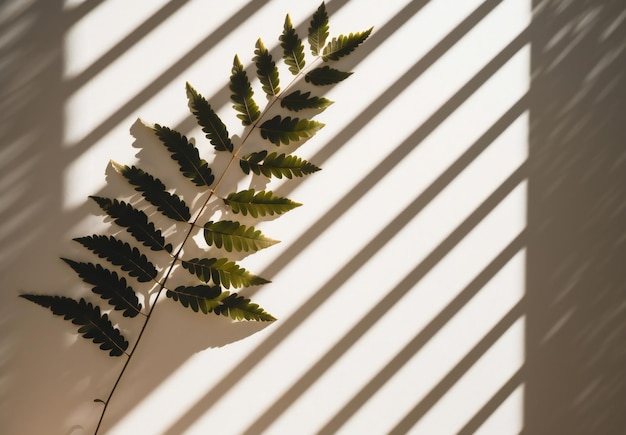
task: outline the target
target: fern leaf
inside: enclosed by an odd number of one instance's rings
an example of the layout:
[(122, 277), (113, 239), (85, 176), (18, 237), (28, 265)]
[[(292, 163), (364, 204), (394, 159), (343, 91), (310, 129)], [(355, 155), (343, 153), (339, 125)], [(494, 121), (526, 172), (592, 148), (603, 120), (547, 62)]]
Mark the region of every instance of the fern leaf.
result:
[(119, 277), (116, 272), (112, 272), (97, 264), (78, 262), (64, 258), (62, 258), (79, 276), (86, 283), (94, 286), (92, 290), (94, 293), (100, 295), (102, 299), (106, 300), (113, 306), (115, 310), (123, 310), (123, 317), (134, 317), (140, 313), (142, 306), (139, 302), (135, 292), (127, 283), (124, 277)]
[(246, 190), (229, 194), (224, 200), (225, 204), (229, 205), (234, 213), (240, 213), (245, 216), (248, 214), (255, 218), (259, 216), (273, 215), (275, 214), (279, 215), (291, 210), (302, 205), (287, 198), (277, 197), (270, 191), (263, 191), (255, 192), (253, 188)]
[(94, 196), (90, 196), (108, 215), (114, 219), (116, 224), (126, 228), (129, 233), (137, 240), (150, 248), (154, 251), (165, 250), (170, 253), (172, 252), (172, 244), (165, 244), (165, 240), (160, 230), (156, 230), (154, 224), (148, 221), (147, 215), (143, 212), (122, 201)]
[(253, 303), (248, 299), (235, 293), (230, 294), (227, 292), (223, 292), (222, 297), (221, 304), (214, 308), (215, 314), (226, 316), (236, 320), (269, 321), (273, 321), (277, 320), (273, 316), (266, 312), (257, 304)]
[(190, 287), (180, 286), (173, 290), (167, 290), (166, 295), (167, 297), (179, 302), (185, 307), (189, 307), (195, 312), (201, 311), (205, 314), (212, 312), (220, 303), (219, 296), (222, 294), (220, 286), (214, 286), (198, 285), (200, 286)]
[(281, 46), (283, 49), (283, 59), (289, 70), (293, 75), (297, 75), (305, 66), (305, 60), (304, 47), (300, 38), (294, 29), (289, 14), (286, 15), (283, 32), (279, 38), (281, 42)]
[(123, 355), (128, 347), (128, 343), (117, 328), (115, 328), (109, 320), (107, 314), (101, 315), (99, 307), (86, 302), (82, 297), (79, 301), (65, 297), (44, 295), (22, 294), (21, 297), (49, 309), (56, 315), (63, 316), (65, 320), (71, 320), (73, 324), (80, 325), (78, 331), (84, 338), (91, 339), (94, 343), (99, 344), (100, 349), (109, 351), (109, 356), (119, 356)]
[(229, 317), (235, 320), (273, 321), (276, 319), (248, 299), (234, 293), (222, 292), (219, 286), (207, 286), (201, 285), (193, 287), (186, 287), (182, 286), (178, 287), (174, 290), (167, 290), (166, 296), (181, 303), (184, 307), (189, 307), (195, 312), (201, 311), (205, 314), (212, 313)]
[(253, 153), (240, 161), (240, 166), (245, 174), (252, 172), (258, 175), (262, 174), (269, 178), (273, 176), (280, 179), (284, 176), (288, 179), (294, 177), (302, 177), (321, 170), (320, 168), (296, 156), (292, 155), (279, 154), (275, 152), (268, 155), (266, 150), (257, 153)]
[(236, 116), (242, 120), (242, 124), (245, 126), (251, 125), (260, 115), (260, 111), (257, 105), (253, 99), (253, 91), (245, 71), (238, 57), (235, 55), (231, 72), (230, 81), (231, 99), (234, 103), (233, 108), (240, 113)]
[(334, 103), (326, 98), (316, 97), (317, 96), (310, 97), (311, 92), (306, 92), (302, 93), (298, 90), (297, 90), (282, 98), (280, 103), (282, 107), (295, 112), (306, 109), (317, 109), (322, 110)]
[(121, 165), (113, 162), (113, 167), (128, 180), (130, 184), (137, 186), (135, 190), (141, 192), (144, 198), (158, 209), (165, 216), (178, 221), (187, 222), (191, 217), (189, 209), (181, 198), (174, 194), (167, 192), (164, 184), (158, 179), (138, 168), (134, 166)]
[(204, 97), (197, 92), (189, 83), (186, 83), (186, 91), (191, 110), (206, 136), (217, 151), (233, 151), (233, 145), (230, 139), (228, 131), (225, 125), (218, 116)]
[(346, 72), (325, 66), (312, 70), (305, 75), (305, 81), (314, 85), (319, 86), (326, 85), (330, 85), (338, 83), (344, 80), (352, 74), (352, 72)]
[(257, 68), (257, 76), (261, 83), (263, 91), (269, 96), (275, 96), (280, 92), (279, 81), (279, 73), (270, 53), (264, 45), (261, 39), (259, 38), (256, 44), (255, 55), (253, 59)]
[(233, 249), (238, 252), (246, 252), (250, 251), (255, 252), (259, 250), (276, 244), (279, 241), (268, 238), (262, 234), (260, 230), (256, 230), (253, 226), (247, 227), (237, 222), (231, 221), (220, 221), (216, 222), (210, 221), (204, 225), (204, 236), (208, 245), (214, 245), (218, 248), (224, 247), (227, 252), (232, 252)]
[(308, 31), (308, 41), (310, 46), (311, 52), (314, 56), (318, 56), (321, 52), (324, 46), (326, 40), (329, 35), (329, 19), (326, 11), (324, 2), (322, 2), (312, 17)]
[(232, 286), (235, 288), (266, 284), (270, 282), (264, 278), (254, 275), (235, 263), (225, 258), (194, 258), (194, 259), (182, 261), (182, 266), (191, 273), (196, 275), (199, 279), (205, 282), (211, 281), (216, 285), (221, 285), (228, 289)]
[(278, 146), (282, 144), (286, 145), (293, 141), (297, 141), (302, 138), (307, 138), (311, 137), (324, 126), (324, 124), (313, 120), (295, 118), (287, 117), (283, 118), (277, 114), (275, 117), (264, 122), (260, 127), (260, 132), (262, 137), (267, 140)]
[(351, 33), (348, 35), (341, 35), (336, 38), (332, 38), (330, 42), (324, 48), (322, 55), (322, 59), (325, 61), (332, 60), (337, 60), (348, 55), (369, 37), (374, 27), (362, 32)]
[(121, 267), (121, 269), (128, 272), (130, 276), (136, 277), (139, 282), (148, 282), (156, 277), (157, 271), (152, 263), (148, 261), (145, 255), (141, 254), (138, 249), (112, 236), (93, 235), (93, 236), (82, 237), (73, 239), (88, 249), (94, 252), (101, 258), (105, 258), (113, 264)]
[(172, 159), (177, 161), (181, 173), (190, 180), (197, 186), (209, 186), (214, 182), (214, 177), (210, 168), (205, 160), (200, 158), (198, 150), (193, 144), (189, 142), (185, 136), (178, 132), (167, 127), (156, 124), (154, 130), (161, 141), (171, 154)]

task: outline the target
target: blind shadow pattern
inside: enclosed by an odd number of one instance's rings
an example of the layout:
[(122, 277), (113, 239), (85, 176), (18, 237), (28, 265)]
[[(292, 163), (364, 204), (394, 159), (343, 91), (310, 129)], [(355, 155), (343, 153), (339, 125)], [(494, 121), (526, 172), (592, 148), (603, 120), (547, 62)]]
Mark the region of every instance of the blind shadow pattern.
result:
[[(526, 315), (526, 361), (462, 426), (460, 433), (475, 433), (521, 384), (525, 387), (524, 433), (618, 433), (626, 424), (619, 405), (626, 401), (623, 342), (626, 331), (624, 272), (624, 164), (624, 71), (624, 15), (621, 3), (535, 1), (533, 24), (504, 48), (420, 125), (410, 125), (405, 140), (390, 145), (387, 156), (359, 179), (354, 186), (260, 274), (272, 278), (311, 245), (443, 123), (530, 41), (532, 49), (531, 91), (514, 104), (379, 232), (369, 236), (369, 241), (301, 305), (264, 334), (263, 339), (161, 432), (171, 435), (183, 434), (207, 413), (254, 368), (265, 361), (377, 253), (425, 209), (525, 111), (530, 108), (530, 160), (515, 171), (463, 220), (385, 295), (376, 308), (366, 312), (279, 394), (245, 425), (246, 434), (268, 430), (380, 321), (380, 312), (393, 308), (520, 183), (529, 179), (528, 228), (507, 244), (448, 304), (339, 407), (319, 423), (320, 433), (333, 434), (345, 427), (372, 398), (479, 293), (482, 287), (517, 253), (527, 246), (527, 293), (468, 353), (390, 428), (397, 433), (408, 433), (452, 388), (514, 321)], [(207, 29), (207, 36), (72, 147), (64, 149), (62, 110), (65, 100), (152, 32), (189, 2), (173, 0), (165, 4), (75, 78), (63, 82), (63, 36), (67, 29), (104, 2), (91, 0), (65, 11), (61, 1), (34, 1), (3, 15), (9, 29), (24, 29), (1, 47), (4, 58), (2, 88), (2, 200), (0, 204), (0, 240), (3, 245), (1, 271), (8, 273), (28, 257), (43, 265), (39, 273), (55, 276), (64, 265), (46, 266), (58, 253), (49, 247), (63, 245), (62, 238), (94, 210), (86, 205), (62, 211), (62, 175), (65, 168), (259, 10), (261, 2), (247, 1), (217, 29)], [(62, 392), (68, 384), (85, 385), (94, 397), (109, 389), (118, 369), (95, 365), (81, 350), (54, 337), (37, 349), (22, 344), (41, 341), (37, 330), (49, 329), (47, 337), (61, 336), (62, 329), (41, 316), (30, 316), (30, 327), (17, 330), (11, 338), (3, 332), (2, 349), (9, 357), (0, 364), (9, 377), (9, 391), (18, 391), (18, 386), (44, 384)], [(121, 420), (159, 386), (136, 379), (166, 379), (193, 355), (209, 347), (220, 347), (256, 333), (259, 328), (203, 321), (191, 323), (196, 330), (212, 331), (200, 341), (186, 342), (165, 325), (155, 324), (143, 345), (156, 351), (148, 359), (136, 361), (132, 389), (112, 414), (112, 422)], [(505, 0), (486, 0), (449, 32), (308, 160), (321, 164), (330, 160), (361, 131)], [(378, 49), (406, 23), (436, 1), (410, 1), (387, 22), (378, 26), (368, 42), (368, 52)], [(37, 411), (37, 417), (63, 428), (70, 409), (85, 416), (77, 424), (97, 419), (97, 412), (79, 404), (81, 400), (54, 401), (48, 396), (48, 409)], [(36, 360), (49, 361), (57, 368), (73, 360), (71, 373), (63, 370), (55, 380), (37, 374)], [(226, 84), (207, 98), (218, 106), (228, 103), (229, 88)], [(3, 401), (2, 418), (9, 430), (18, 426), (8, 413), (18, 414)], [(9, 326), (13, 320), (6, 307), (13, 306), (17, 290), (1, 297)], [(350, 2), (338, 0), (326, 2), (330, 16), (339, 13)], [(46, 180), (46, 191), (22, 176), (28, 172)], [(296, 183), (283, 185), (274, 192), (284, 197), (300, 186)], [(189, 131), (194, 121), (190, 115), (174, 128)], [(364, 61), (365, 53), (356, 52), (349, 69)], [(18, 407), (27, 403), (27, 393), (17, 394)], [(161, 340), (173, 344), (172, 350), (156, 348)], [(20, 226), (30, 228), (27, 237), (14, 231)], [(306, 33), (306, 21), (295, 26), (300, 35)], [(16, 370), (21, 361), (31, 361), (26, 369)], [(93, 379), (93, 371), (103, 373), (102, 379)], [(175, 312), (162, 312), (178, 322)], [(278, 46), (269, 51), (279, 57)]]
[[(165, 432), (170, 435), (184, 432), (263, 359), (273, 351), (347, 281), (438, 194), (527, 108), (527, 101), (523, 99), (517, 103), (436, 181), (377, 235), (289, 318), (280, 323), (271, 335), (224, 377), (175, 423)], [(345, 335), (279, 398), (270, 405), (260, 417), (250, 424), (244, 433), (253, 434), (266, 429), (321, 377), (327, 371), (379, 320), (381, 312), (386, 312), (395, 304), (477, 224), (508, 192), (525, 178), (524, 170), (520, 169), (483, 205), (447, 239), (397, 287), (391, 290), (383, 300)], [(385, 159), (368, 174), (262, 273), (271, 276), (276, 273), (345, 213), (411, 150), (417, 146), (528, 42), (528, 34), (523, 32), (509, 44), (404, 141), (388, 154)], [(336, 137), (314, 157), (315, 161), (323, 161), (369, 121), (435, 62), (498, 5), (501, 1), (486, 1), (470, 14), (398, 80), (386, 89), (384, 93)], [(410, 16), (408, 12), (417, 13), (423, 5), (412, 2), (372, 36), (368, 47), (374, 47), (394, 29), (398, 28)], [(334, 433), (357, 408), (354, 402), (368, 398), (360, 394), (322, 429), (322, 433)], [(521, 312), (518, 306), (508, 320), (517, 320)], [(472, 364), (463, 364), (456, 371), (462, 373)], [(291, 184), (278, 190), (282, 195), (286, 195)], [(406, 419), (418, 418), (413, 411)], [(441, 327), (445, 322), (434, 322)], [(415, 346), (407, 346), (416, 352)]]
[(626, 108), (625, 46), (626, 32), (624, 4), (618, 1), (591, 2), (534, 1), (536, 15), (533, 21), (531, 64), (533, 77), (530, 99), (529, 216), (527, 286), (527, 356), (525, 400), (525, 434), (554, 434), (623, 433), (626, 422), (623, 406), (626, 401), (625, 347), (626, 335), (626, 275), (624, 265), (626, 254)]
[[(150, 33), (186, 3), (181, 1), (171, 1), (145, 20), (141, 25), (76, 77), (66, 82), (62, 80), (63, 36), (69, 26), (96, 8), (102, 2), (85, 2), (66, 13), (61, 2), (35, 2), (21, 12), (22, 16), (29, 16), (37, 29), (35, 52), (50, 52), (52, 70), (43, 77), (37, 76), (28, 84), (41, 86), (41, 94), (33, 85), (27, 90), (31, 109), (40, 98), (46, 103), (39, 106), (43, 128), (30, 145), (43, 159), (35, 172), (58, 182), (46, 185), (44, 200), (50, 202), (55, 218), (39, 226), (36, 214), (32, 213), (25, 225), (36, 227), (45, 235), (36, 242), (60, 247), (60, 235), (70, 232), (89, 210), (85, 206), (69, 211), (61, 210), (62, 197), (61, 174), (67, 165), (80, 156), (142, 104), (192, 64), (204, 53), (254, 14), (259, 6), (253, 2), (247, 3), (220, 27), (216, 29), (157, 78), (142, 89), (72, 148), (63, 148), (62, 107), (67, 98)], [(524, 101), (516, 105), (425, 191), (420, 195), (362, 250), (277, 329), (218, 385), (168, 429), (167, 433), (180, 433), (189, 427), (250, 368), (257, 364), (296, 329), (314, 311), (427, 205), (518, 116)], [(396, 167), (405, 155), (420, 144), (512, 57), (526, 42), (526, 35), (520, 35), (473, 77), (429, 118), (420, 125), (381, 162), (334, 206), (284, 254), (269, 266), (265, 273), (276, 274), (306, 246), (323, 233), (368, 191), (373, 188), (377, 180)], [(357, 119), (343, 130), (314, 157), (322, 162), (328, 159), (381, 110), (458, 42), (502, 1), (489, 0), (484, 2), (394, 83)], [(524, 178), (524, 168), (520, 168), (500, 187), (394, 289), (384, 298), (380, 307), (392, 307), (479, 222)], [(350, 331), (249, 428), (249, 432), (267, 427), (327, 370), (378, 321), (377, 313), (373, 310)], [(429, 397), (430, 401), (416, 407), (397, 427), (409, 428), (449, 385), (463, 373), (500, 331), (501, 327), (477, 346)], [(411, 2), (372, 37), (372, 49), (380, 45), (429, 2)], [(155, 367), (137, 366), (152, 379), (166, 378), (193, 353), (207, 346), (195, 343), (181, 345), (182, 353)], [(341, 424), (365, 397), (361, 393), (328, 424), (327, 429)], [(16, 63), (12, 76), (16, 77), (26, 69), (47, 70), (36, 55), (28, 60), (37, 63), (36, 68), (27, 63)], [(155, 387), (140, 384), (126, 402), (138, 403)], [(21, 122), (29, 117), (14, 106), (7, 112)], [(225, 86), (210, 99), (226, 103), (228, 91)], [(88, 370), (84, 370), (73, 381), (94, 382)], [(335, 13), (347, 3), (335, 1), (328, 4), (329, 13)], [(445, 323), (443, 314), (428, 330), (432, 334)], [(506, 324), (520, 312), (517, 308), (502, 321)], [(25, 254), (33, 249), (34, 242), (21, 247)], [(20, 49), (30, 46), (28, 42), (15, 40)], [(80, 361), (80, 353), (72, 349), (71, 358)], [(41, 191), (24, 196), (31, 202)], [(58, 343), (52, 343), (43, 353), (52, 352)], [(245, 336), (256, 331), (246, 330), (233, 335)], [(42, 150), (35, 148), (39, 141), (47, 144)], [(66, 382), (74, 378), (69, 374), (59, 379)], [(11, 82), (12, 90), (26, 88)], [(364, 58), (356, 56), (351, 61), (356, 64)], [(423, 342), (429, 333), (423, 333), (418, 340)], [(156, 339), (162, 330), (157, 329), (152, 336)], [(381, 382), (385, 375), (380, 375), (373, 382)], [(124, 415), (119, 411), (114, 417), (121, 419)], [(188, 120), (176, 128), (183, 130)], [(21, 134), (30, 128), (23, 124)], [(404, 357), (398, 355), (396, 366)], [(415, 345), (406, 348), (416, 352)], [(176, 341), (175, 333), (168, 338)], [(106, 375), (101, 383), (107, 385)], [(297, 26), (301, 33), (304, 24)], [(18, 138), (10, 137), (12, 143)]]

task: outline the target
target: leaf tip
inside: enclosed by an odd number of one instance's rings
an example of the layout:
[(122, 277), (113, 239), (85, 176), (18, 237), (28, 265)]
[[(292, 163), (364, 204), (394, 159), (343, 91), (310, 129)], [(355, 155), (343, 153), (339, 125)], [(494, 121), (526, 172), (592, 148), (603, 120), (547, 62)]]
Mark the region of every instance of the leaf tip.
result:
[(76, 264), (76, 262), (70, 259), (62, 257), (59, 258), (67, 264), (71, 266), (72, 264)]
[(123, 165), (113, 160), (110, 160), (109, 162), (115, 171), (121, 174), (122, 174), (125, 168), (125, 165)]

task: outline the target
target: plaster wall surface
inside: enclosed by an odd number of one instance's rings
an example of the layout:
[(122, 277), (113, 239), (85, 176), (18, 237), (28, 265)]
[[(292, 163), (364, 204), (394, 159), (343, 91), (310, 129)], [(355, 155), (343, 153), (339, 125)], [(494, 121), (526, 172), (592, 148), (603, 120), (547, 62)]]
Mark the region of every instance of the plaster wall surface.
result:
[[(495, 434), (620, 434), (624, 429), (626, 304), (625, 253), (626, 153), (624, 146), (626, 11), (620, 1), (476, 0), (329, 0), (330, 37), (375, 27), (366, 43), (337, 65), (355, 73), (342, 83), (319, 92), (336, 102), (315, 118), (327, 125), (294, 152), (323, 169), (301, 180), (273, 180), (265, 187), (304, 205), (281, 217), (258, 224), (265, 234), (282, 242), (241, 260), (243, 267), (273, 282), (240, 291), (279, 319), (272, 323), (237, 322), (192, 312), (163, 297), (158, 300), (153, 316), (103, 418), (101, 433), (114, 434)], [(243, 133), (229, 102), (228, 78), (235, 52), (254, 78), (254, 44), (259, 36), (277, 60), (282, 56), (278, 41), (287, 12), (305, 43), (309, 19), (320, 3), (311, 0), (233, 1), (9, 0), (0, 5), (1, 94), (0, 205), (0, 432), (8, 434), (93, 434), (106, 399), (126, 359), (113, 359), (76, 334), (75, 326), (20, 298), (19, 293), (43, 293), (98, 300), (58, 257), (94, 261), (72, 238), (114, 230), (88, 196), (130, 197), (132, 192), (107, 163), (139, 164), (172, 186), (184, 183), (173, 162), (143, 124), (166, 124), (191, 138), (217, 171), (221, 165), (187, 108), (185, 81), (190, 83), (207, 98), (236, 138)], [(143, 321), (111, 314), (133, 346)], [(259, 179), (232, 174), (223, 185), (234, 191), (263, 184)], [(257, 102), (266, 103), (258, 81), (252, 80)], [(290, 73), (281, 65), (281, 82), (287, 84)], [(193, 201), (194, 188), (184, 187), (183, 195)], [(148, 290), (141, 294), (149, 305), (154, 303)]]

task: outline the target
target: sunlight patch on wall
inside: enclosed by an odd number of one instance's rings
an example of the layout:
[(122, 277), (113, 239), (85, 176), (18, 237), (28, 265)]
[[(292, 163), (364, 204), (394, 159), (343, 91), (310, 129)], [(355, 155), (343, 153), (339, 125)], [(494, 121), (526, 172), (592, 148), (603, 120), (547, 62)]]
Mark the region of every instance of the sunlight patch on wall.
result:
[[(110, 0), (101, 3), (94, 9), (71, 27), (66, 34), (64, 76), (66, 80), (76, 77), (121, 42), (148, 17), (168, 2), (168, 0), (144, 1), (134, 2), (130, 4), (121, 0)], [(65, 0), (65, 10), (74, 8), (85, 2), (74, 0)], [(102, 27), (106, 27), (106, 32), (103, 31)], [(125, 13), (119, 13), (122, 9)]]
[[(518, 344), (524, 342), (525, 317), (519, 317), (512, 325), (505, 325), (506, 331), (499, 330), (495, 333), (500, 335), (484, 354), (467, 371), (458, 381), (411, 429), (411, 433), (451, 433), (459, 433), (464, 426), (498, 390), (504, 384), (522, 367), (524, 360), (523, 348)], [(522, 394), (508, 396), (510, 401), (503, 407), (481, 426), (481, 432), (495, 434), (520, 433), (523, 428)], [(495, 311), (507, 313), (508, 306), (499, 306), (510, 295), (507, 282), (503, 282), (495, 295), (491, 295), (491, 302), (485, 307), (488, 313)], [(477, 311), (473, 320), (466, 324), (466, 328), (476, 330), (484, 318), (485, 309)], [(523, 277), (524, 268), (523, 261), (516, 272), (519, 276), (512, 276), (513, 281)], [(503, 293), (509, 293), (503, 298)], [(520, 261), (516, 258), (512, 261)]]
[[(361, 234), (376, 235), (448, 166), (470, 146), (475, 139), (528, 91), (528, 50), (527, 46), (512, 57), (484, 86), (491, 99), (481, 100), (482, 87), (477, 91), (478, 99), (457, 109), (463, 116), (441, 126), (383, 178), (303, 252), (302, 258), (315, 259), (315, 267), (304, 267), (296, 260), (273, 282), (279, 287), (291, 282), (301, 282), (298, 291), (283, 309), (288, 313), (320, 289), (325, 289), (344, 274), (354, 274), (273, 351), (194, 425), (199, 431), (219, 416), (235, 414), (240, 397), (251, 397), (255, 391), (266, 391), (265, 409), (249, 408), (249, 426), (238, 420), (241, 430), (250, 429), (256, 418), (276, 419), (269, 431), (289, 430), (305, 421), (312, 432), (325, 422), (305, 418), (315, 408), (315, 416), (330, 418), (392, 357), (463, 289), (463, 281), (452, 285), (446, 279), (464, 277), (467, 283), (488, 261), (483, 250), (497, 254), (525, 228), (525, 183), (519, 184), (498, 210), (506, 210), (497, 221), (487, 219), (474, 249), (462, 244), (460, 249), (468, 249), (456, 265), (443, 261), (438, 281), (419, 283), (405, 298), (418, 298), (411, 302), (403, 299), (398, 303), (406, 312), (380, 310), (380, 318), (369, 332), (352, 329), (359, 320), (376, 312), (378, 302), (406, 277), (406, 270), (428, 256), (444, 238), (512, 174), (523, 179), (517, 172), (527, 157), (527, 115), (511, 120), (512, 125), (476, 159), (475, 167), (456, 179), (441, 193), (388, 245), (375, 251), (375, 257), (356, 272), (349, 263), (366, 248), (370, 239)], [(324, 194), (320, 210), (327, 210), (360, 180), (345, 180), (345, 164), (362, 144), (376, 144), (381, 158), (363, 162), (375, 166), (401, 138), (389, 141), (379, 136), (393, 125), (420, 125), (468, 80), (523, 30), (526, 23), (519, 18), (517, 3), (505, 2), (480, 24), (483, 28), (470, 34), (429, 70), (399, 98), (330, 159), (320, 177), (327, 177), (316, 185), (302, 186), (301, 192), (316, 189), (337, 197), (332, 201)], [(412, 375), (403, 373), (397, 380), (404, 388), (395, 393), (383, 394), (371, 407), (368, 402), (348, 425), (345, 433), (366, 433), (376, 424), (370, 417), (386, 409), (382, 423), (391, 428), (391, 414), (403, 419), (401, 410), (410, 411), (417, 393), (405, 386)], [(423, 371), (431, 383), (422, 384), (424, 397), (437, 382), (471, 347), (458, 347), (455, 361), (444, 350), (452, 344), (452, 335), (433, 336), (437, 351), (425, 352)], [(471, 315), (485, 322), (470, 338), (477, 342), (506, 312), (504, 307), (485, 303)], [(523, 262), (515, 260), (515, 272), (505, 273), (498, 283), (511, 289), (511, 305), (519, 301), (518, 290), (523, 292)], [(290, 393), (298, 397), (283, 414), (273, 415), (272, 405)], [(355, 343), (343, 353), (326, 340), (330, 335), (339, 338), (354, 336)], [(325, 373), (316, 371), (315, 365), (331, 351), (341, 356)], [(503, 346), (523, 350), (523, 337), (513, 331), (505, 336)], [(466, 321), (452, 319), (449, 327), (457, 332), (471, 329)], [(498, 301), (498, 285), (490, 287), (483, 300)], [(297, 385), (309, 376), (317, 380), (302, 392)], [(521, 362), (512, 356), (505, 366), (515, 372)], [(419, 102), (413, 111), (405, 111), (411, 97)], [(521, 406), (518, 400), (513, 407), (521, 420)], [(369, 216), (366, 229), (359, 225), (363, 216)], [(331, 276), (318, 274), (319, 270), (335, 271)], [(410, 186), (411, 195), (402, 195), (407, 191), (397, 186)], [(354, 421), (360, 422), (364, 427), (351, 427)], [(494, 235), (503, 230), (503, 239)], [(307, 216), (306, 221), (315, 222), (315, 218)], [(442, 360), (452, 363), (438, 366)], [(409, 137), (412, 130), (403, 128)]]
[[(439, 241), (425, 242), (426, 228), (434, 228), (451, 205), (445, 200), (425, 210), (353, 277), (348, 288), (341, 289), (303, 325), (302, 329), (284, 343), (284, 347), (294, 347), (303, 342), (307, 343), (306, 353), (324, 353), (309, 348), (325, 345), (318, 338), (326, 319), (331, 319), (335, 335), (344, 336), (345, 324), (377, 311), (380, 317), (369, 331), (360, 331), (363, 335), (289, 410), (272, 427), (278, 431), (291, 427), (304, 418), (311, 408), (330, 419), (358, 392), (392, 360), (395, 367), (409, 356), (396, 357), (419, 348), (419, 342), (427, 339), (419, 335), (435, 327), (440, 328), (450, 314), (435, 322), (460, 293), (477, 292), (477, 289), (464, 290), (479, 271), (483, 270), (525, 228), (524, 213), (525, 185), (521, 184), (455, 248), (413, 287), (412, 282), (420, 277), (422, 268), (414, 263), (414, 271), (406, 277), (407, 262), (420, 259), (420, 252), (428, 253), (434, 249)], [(366, 417), (381, 412), (386, 416), (380, 424), (384, 425), (421, 393), (425, 395), (436, 380), (436, 372), (443, 376), (453, 357), (446, 349), (454, 346), (459, 359), (470, 336), (456, 335), (460, 331), (472, 332), (475, 341), (481, 338), (479, 322), (471, 327), (465, 322), (452, 318), (449, 323), (456, 333), (432, 337), (430, 346), (438, 350), (434, 353), (423, 350), (422, 368), (417, 370), (411, 362), (405, 362), (409, 368), (398, 373), (387, 382), (400, 388), (382, 387), (379, 400), (375, 396), (353, 420), (365, 426), (349, 427), (345, 433), (361, 433), (367, 426), (376, 433), (384, 433), (386, 429), (374, 430), (375, 423)], [(484, 322), (493, 322), (495, 316), (501, 313), (499, 303), (515, 303), (523, 292), (523, 263), (518, 255), (514, 268), (502, 275), (482, 303), (472, 307), (469, 316)], [(501, 158), (502, 154), (489, 160), (489, 164), (478, 166), (445, 195), (453, 202), (466, 190), (462, 186)], [(505, 135), (500, 143), (502, 152), (506, 150), (506, 141), (511, 135)], [(347, 309), (356, 316), (345, 319), (341, 313)], [(366, 302), (371, 305), (370, 313), (358, 307)], [(305, 365), (309, 358), (305, 355), (298, 364)], [(387, 300), (387, 294), (397, 294), (391, 302)], [(388, 265), (383, 275), (378, 265)], [(280, 364), (279, 355), (270, 364)], [(514, 341), (521, 350), (523, 341)], [(392, 288), (395, 280), (403, 280)], [(496, 177), (490, 187), (499, 182)], [(394, 306), (389, 310), (388, 305), (393, 302)], [(461, 302), (469, 296), (461, 296)], [(422, 383), (417, 382), (422, 375)]]
[[(360, 193), (357, 201), (317, 235), (276, 276), (257, 301), (282, 320), (244, 341), (191, 356), (119, 421), (111, 433), (158, 432), (173, 425), (195, 406), (208, 408), (201, 417), (188, 422), (189, 433), (204, 433), (218, 420), (235, 432), (245, 431), (257, 418), (269, 421), (270, 433), (292, 433), (296, 426), (307, 432), (321, 429), (335, 420), (344, 433), (383, 433), (406, 420), (407, 427), (428, 432), (444, 424), (453, 432), (469, 422), (523, 363), (523, 316), (515, 314), (524, 293), (525, 250), (508, 253), (526, 228), (526, 184), (522, 173), (527, 156), (528, 114), (508, 114), (528, 92), (529, 47), (502, 55), (502, 50), (526, 28), (528, 6), (517, 0), (500, 3), (421, 73), (406, 81), (402, 92), (390, 98), (387, 105), (334, 152), (314, 182), (301, 184), (295, 193), (306, 205), (292, 213), (300, 218), (292, 226), (270, 221), (264, 227), (272, 236), (285, 241), (269, 255), (252, 258), (245, 266), (257, 271), (269, 266), (302, 234), (335, 209), (342, 199), (374, 172), (378, 178), (374, 185)], [(184, 81), (197, 84), (206, 96), (220, 92), (227, 82), (233, 47), (243, 47), (241, 58), (251, 57), (256, 34), (268, 10), (264, 9), (201, 56), (183, 73), (171, 74), (155, 94), (143, 97), (116, 118), (117, 112), (140, 93), (147, 82), (155, 81), (220, 23), (189, 29), (198, 12), (189, 4), (160, 24), (146, 41), (140, 41), (72, 92), (67, 104), (66, 148), (76, 150), (75, 162), (65, 172), (64, 207), (75, 207), (104, 185), (104, 169), (109, 158), (131, 164), (136, 154), (128, 130), (137, 117), (173, 126), (187, 117)], [(399, 62), (380, 73), (379, 80), (371, 84), (371, 75), (355, 75), (353, 83), (339, 86), (328, 95), (339, 102), (329, 109), (329, 126), (315, 138), (323, 143), (340, 134), (350, 121), (343, 114), (370, 105), (470, 13), (484, 2), (476, 0), (451, 7), (451, 2), (430, 2), (359, 65), (369, 72), (397, 57)], [(213, 403), (202, 404), (203, 397), (277, 330), (294, 312), (326, 290), (330, 295)], [(138, 22), (135, 18), (88, 54), (90, 27), (83, 23), (69, 33), (66, 78), (70, 84), (127, 36)], [(521, 386), (486, 418), (486, 425), (521, 424)], [(99, 23), (114, 21), (113, 9), (99, 7), (92, 12)], [(232, 5), (218, 8), (223, 22), (239, 11)], [(183, 47), (170, 36), (176, 28), (188, 30)], [(499, 55), (506, 58), (496, 71), (480, 72)], [(338, 12), (339, 28), (351, 21), (347, 8)], [(289, 1), (273, 2), (271, 10), (289, 11)], [(368, 89), (347, 102), (341, 102), (353, 89)], [(475, 398), (470, 395), (487, 375), (489, 379)], [(389, 17), (409, 3), (385, 9)], [(461, 91), (474, 80), (479, 82), (466, 96)], [(396, 151), (399, 160), (378, 166)], [(501, 265), (492, 265), (504, 253), (511, 256)], [(161, 60), (151, 56), (161, 50), (170, 54)], [(155, 4), (141, 13), (146, 17), (158, 8)], [(101, 136), (90, 138), (94, 129), (103, 129)], [(214, 72), (209, 63), (227, 67)], [(406, 42), (415, 40), (415, 47), (408, 51)], [(304, 146), (302, 156), (316, 153)], [(464, 411), (450, 419), (451, 409)], [(329, 368), (319, 363), (333, 357)], [(502, 130), (484, 137), (494, 126)], [(311, 422), (310, 410), (315, 408), (316, 420)]]

